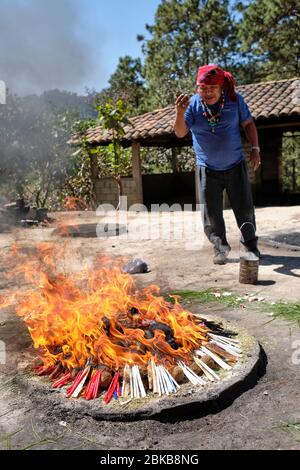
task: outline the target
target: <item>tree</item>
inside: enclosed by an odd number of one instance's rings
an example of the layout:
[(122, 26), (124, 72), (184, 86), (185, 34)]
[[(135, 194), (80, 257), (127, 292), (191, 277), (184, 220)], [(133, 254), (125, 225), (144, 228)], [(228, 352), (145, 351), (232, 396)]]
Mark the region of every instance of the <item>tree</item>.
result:
[[(34, 95), (22, 98), (8, 93), (6, 105), (1, 105), (0, 110), (0, 192), (8, 199), (22, 197), (39, 207), (49, 203), (51, 205), (57, 202), (60, 197), (59, 193), (63, 190), (66, 178), (73, 174), (74, 160), (71, 154), (72, 150), (67, 143), (70, 135), (71, 127), (77, 116), (73, 107), (71, 112), (66, 112), (66, 108), (56, 108), (46, 100), (44, 94), (40, 97)], [(70, 95), (56, 90), (50, 97)]]
[(81, 119), (85, 119), (96, 118), (97, 113), (94, 108), (94, 97), (95, 93), (94, 90), (86, 89), (86, 95), (84, 96), (78, 95), (74, 92), (62, 91), (57, 89), (45, 91), (40, 97), (37, 97), (40, 103), (40, 107), (44, 106), (47, 111), (52, 114), (57, 115), (63, 115), (66, 111), (71, 114), (75, 116), (76, 115)]
[(101, 153), (104, 158), (104, 164), (102, 168), (105, 173), (115, 179), (118, 185), (119, 199), (123, 194), (123, 190), (121, 177), (124, 172), (127, 172), (130, 166), (130, 161), (128, 157), (128, 152), (124, 152), (121, 145), (121, 140), (125, 133), (124, 126), (130, 124), (130, 121), (128, 120), (129, 110), (124, 100), (120, 99), (114, 104), (112, 100), (108, 99), (105, 104), (98, 103), (96, 106), (98, 113), (98, 120), (101, 126), (105, 129), (111, 131), (112, 137), (112, 142), (104, 152), (101, 148), (93, 151), (97, 154)]
[(30, 199), (35, 202), (36, 207), (44, 207), (48, 201), (51, 204), (57, 204), (66, 179), (73, 172), (74, 162), (71, 153), (70, 147), (67, 143), (70, 137), (71, 128), (75, 118), (74, 114), (66, 112), (64, 114), (56, 115), (47, 112), (39, 116), (39, 120), (35, 122), (32, 128), (32, 142), (34, 147), (31, 156), (28, 160), (27, 171), (24, 175), (25, 188), (24, 189), (24, 195), (25, 199)]
[(145, 25), (152, 38), (143, 42), (143, 51), (145, 55), (145, 75), (149, 89), (149, 94), (153, 106), (164, 106), (173, 103), (176, 95), (179, 91), (183, 92), (192, 93), (195, 85), (197, 69), (200, 65), (216, 62), (227, 69), (231, 68), (234, 63), (234, 55), (236, 50), (235, 29), (234, 22), (230, 15), (229, 8), (229, 0), (163, 0), (158, 7), (155, 17), (155, 22), (153, 26)]
[(85, 120), (80, 120), (75, 122), (72, 128), (72, 135), (76, 137), (78, 149), (72, 154), (73, 160), (73, 171), (65, 180), (62, 194), (64, 200), (70, 198), (77, 201), (76, 206), (84, 205), (88, 206), (91, 204), (96, 207), (96, 197), (95, 184), (99, 176), (97, 161), (97, 155), (93, 156), (90, 152), (90, 146), (88, 142), (86, 133), (88, 129), (96, 126), (96, 119), (87, 119)]
[[(120, 198), (123, 194), (122, 177), (128, 175), (131, 167), (131, 156), (129, 151), (122, 148), (121, 143), (121, 139), (125, 133), (124, 126), (131, 123), (128, 119), (129, 111), (127, 105), (123, 99), (119, 99), (115, 102), (108, 97), (104, 103), (101, 94), (95, 105), (98, 115), (97, 120), (81, 121), (77, 127), (77, 136), (79, 134), (78, 144), (79, 148), (79, 157), (82, 163), (82, 168), (86, 168), (86, 162), (89, 161), (90, 170), (92, 201), (95, 205), (96, 201), (95, 184), (100, 177), (105, 177), (109, 176), (115, 180), (118, 186), (119, 202)], [(107, 146), (101, 146), (94, 148), (89, 145), (86, 134), (87, 129), (100, 125), (101, 128), (110, 132), (112, 142)]]
[(25, 134), (23, 129), (22, 122), (25, 113), (22, 99), (14, 95), (7, 93), (6, 105), (0, 105), (0, 185), (2, 196), (10, 198), (12, 194), (15, 196), (22, 196), (24, 191), (24, 174), (27, 162), (24, 158), (26, 151), (26, 142), (24, 139)]
[(248, 61), (253, 61), (256, 65), (256, 80), (272, 80), (288, 78), (299, 76), (300, 68), (299, 60), (300, 58), (300, 9), (299, 2), (291, 0), (253, 0), (246, 3), (239, 2), (236, 7), (243, 15), (238, 27), (243, 52), (247, 53)]
[(145, 111), (144, 104), (146, 94), (145, 81), (142, 72), (142, 66), (140, 58), (135, 59), (129, 56), (119, 57), (119, 61), (115, 72), (111, 76), (109, 80), (109, 86), (100, 92), (98, 100), (104, 103), (109, 97), (113, 102), (117, 102), (120, 99), (127, 103), (131, 115), (136, 115)]

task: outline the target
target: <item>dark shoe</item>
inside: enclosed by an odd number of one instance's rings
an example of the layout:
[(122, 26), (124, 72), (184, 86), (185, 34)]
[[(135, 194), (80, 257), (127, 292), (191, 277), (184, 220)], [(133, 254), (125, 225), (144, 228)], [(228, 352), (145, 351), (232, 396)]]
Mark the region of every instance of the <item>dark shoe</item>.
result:
[(259, 250), (258, 249), (257, 247), (256, 249), (252, 250), (251, 251), (259, 258), (261, 258), (261, 254)]
[(213, 263), (215, 264), (222, 265), (226, 263), (227, 256), (223, 253), (219, 252), (221, 253), (215, 254), (215, 256), (213, 258)]
[(259, 258), (261, 258), (261, 254), (258, 248), (256, 243), (254, 242), (252, 243), (247, 243), (249, 244), (245, 245), (245, 248), (247, 252), (251, 252), (256, 256)]

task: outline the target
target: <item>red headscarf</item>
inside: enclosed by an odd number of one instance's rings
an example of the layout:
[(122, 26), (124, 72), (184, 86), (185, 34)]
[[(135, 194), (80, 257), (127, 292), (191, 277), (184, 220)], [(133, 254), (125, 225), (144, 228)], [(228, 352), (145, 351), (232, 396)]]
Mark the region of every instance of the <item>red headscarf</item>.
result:
[(229, 72), (225, 71), (217, 65), (213, 64), (214, 65), (207, 65), (199, 67), (197, 77), (197, 85), (205, 84), (208, 85), (221, 85), (224, 90), (228, 93), (229, 97), (232, 101), (236, 101), (235, 82), (233, 75)]

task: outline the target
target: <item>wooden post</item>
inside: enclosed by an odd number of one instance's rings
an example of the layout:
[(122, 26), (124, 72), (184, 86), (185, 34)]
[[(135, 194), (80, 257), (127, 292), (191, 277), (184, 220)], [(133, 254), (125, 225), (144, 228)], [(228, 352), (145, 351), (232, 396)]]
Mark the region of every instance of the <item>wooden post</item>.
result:
[(136, 203), (144, 204), (143, 203), (143, 194), (142, 177), (141, 170), (140, 149), (140, 144), (137, 142), (132, 142), (132, 171), (133, 179), (135, 183), (136, 187)]
[(92, 184), (92, 204), (94, 208), (97, 207), (98, 201), (97, 202), (96, 182), (98, 179), (99, 174), (98, 173), (98, 169), (97, 160), (95, 155), (89, 155), (90, 163), (91, 182)]

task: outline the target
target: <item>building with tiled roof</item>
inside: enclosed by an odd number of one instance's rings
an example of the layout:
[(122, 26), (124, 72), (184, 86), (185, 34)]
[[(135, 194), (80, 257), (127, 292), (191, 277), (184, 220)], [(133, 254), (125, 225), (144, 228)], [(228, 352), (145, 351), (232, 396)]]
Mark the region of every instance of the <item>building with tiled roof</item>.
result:
[[(300, 109), (300, 79), (293, 79), (289, 80), (285, 80), (245, 85), (236, 88), (245, 99), (256, 122), (257, 126), (268, 124), (299, 123)], [(125, 134), (123, 138), (123, 146), (129, 146), (133, 141), (139, 142), (143, 145), (152, 146), (162, 145), (177, 146), (176, 137), (173, 131), (173, 124), (175, 116), (175, 110), (174, 106), (169, 106), (164, 108), (155, 110), (129, 119), (130, 125), (125, 126)], [(87, 131), (87, 140), (91, 145), (108, 144), (111, 140), (111, 135), (109, 131), (104, 131), (100, 127), (96, 127)]]
[[(250, 175), (256, 197), (263, 201), (265, 196), (280, 195), (280, 162), (282, 139), (283, 133), (287, 131), (300, 131), (300, 78), (291, 79), (251, 84), (236, 87), (245, 99), (254, 118), (258, 131), (261, 150), (261, 156), (262, 164), (258, 173)], [(152, 177), (157, 197), (157, 186), (164, 186), (163, 180), (174, 179), (174, 175), (142, 175), (140, 162), (139, 151), (140, 146), (147, 147), (158, 147), (175, 148), (185, 146), (191, 146), (191, 135), (189, 134), (182, 139), (177, 138), (173, 131), (173, 124), (175, 116), (175, 106), (169, 106), (162, 109), (158, 109), (144, 114), (130, 118), (130, 124), (125, 127), (125, 134), (122, 140), (122, 146), (127, 147), (132, 146), (133, 152), (133, 176), (131, 182), (127, 177), (125, 181), (130, 203), (147, 201), (148, 203), (152, 201), (151, 197), (143, 192), (143, 181)], [(97, 127), (88, 130), (86, 135), (88, 143), (92, 146), (106, 145), (111, 142), (111, 133)], [(98, 202), (116, 202), (116, 195), (109, 194), (109, 190), (114, 193), (115, 185), (106, 179), (97, 182), (97, 196)], [(192, 174), (189, 182), (193, 186)], [(152, 187), (148, 180), (147, 187)], [(245, 149), (247, 154), (247, 146), (245, 142)], [(176, 185), (173, 180), (172, 186)]]

